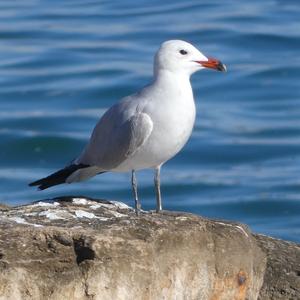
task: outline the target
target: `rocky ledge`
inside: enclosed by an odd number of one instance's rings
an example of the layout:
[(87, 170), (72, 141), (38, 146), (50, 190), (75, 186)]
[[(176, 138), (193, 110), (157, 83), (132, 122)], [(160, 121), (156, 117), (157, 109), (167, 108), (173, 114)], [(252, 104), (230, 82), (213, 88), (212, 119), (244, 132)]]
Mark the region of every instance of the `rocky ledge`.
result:
[(66, 197), (46, 202), (38, 202), (31, 205), (15, 207), (0, 206), (0, 299), (53, 299), (57, 300), (62, 299), (150, 299), (156, 300), (165, 299), (208, 299), (215, 300), (262, 299), (300, 299), (300, 245), (260, 235), (252, 234), (246, 226), (238, 223), (206, 219), (192, 214), (164, 212), (159, 214), (151, 212), (142, 212), (140, 216), (136, 216), (133, 209), (122, 203), (81, 198)]

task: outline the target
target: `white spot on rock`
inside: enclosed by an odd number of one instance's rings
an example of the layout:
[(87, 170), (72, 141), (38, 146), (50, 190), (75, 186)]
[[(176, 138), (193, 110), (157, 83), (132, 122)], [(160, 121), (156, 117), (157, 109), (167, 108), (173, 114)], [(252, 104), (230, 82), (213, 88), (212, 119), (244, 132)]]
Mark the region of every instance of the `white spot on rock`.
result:
[(29, 217), (34, 216), (35, 216), (39, 213), (35, 212), (32, 212), (28, 213), (24, 213), (22, 214)]
[(95, 214), (87, 212), (87, 211), (80, 210), (76, 210), (75, 213), (75, 215), (79, 218), (96, 218)]
[(118, 218), (122, 217), (126, 217), (126, 215), (124, 214), (119, 213), (115, 211), (110, 211), (110, 212), (113, 216)]
[(82, 198), (73, 198), (72, 203), (78, 205), (87, 205), (88, 203), (88, 201), (86, 199)]
[(103, 217), (99, 217), (92, 213), (82, 210), (76, 210), (75, 213), (76, 217), (81, 218), (90, 218), (90, 219), (94, 218), (98, 219), (102, 221), (106, 221), (110, 218)]
[(36, 227), (43, 227), (43, 225), (37, 224), (28, 223), (26, 220), (20, 217), (10, 217), (12, 218), (8, 218), (13, 221), (14, 221), (19, 224), (30, 225)]
[(245, 230), (240, 226), (238, 225), (220, 222), (215, 222), (217, 223), (225, 226), (229, 226), (235, 228), (236, 228), (240, 231), (246, 236), (249, 237), (249, 236)]
[(91, 205), (90, 208), (94, 210), (99, 209), (97, 208), (104, 207), (110, 209), (113, 207), (113, 204), (98, 203), (97, 204)]
[(237, 228), (241, 231), (248, 237), (250, 236), (247, 234), (247, 233), (241, 226), (237, 225), (236, 224), (236, 228)]
[(64, 217), (60, 215), (55, 212), (51, 211), (43, 211), (39, 213), (39, 216), (44, 216), (49, 219), (51, 220), (64, 219)]
[(36, 203), (30, 206), (36, 207), (35, 206), (47, 207), (56, 206), (54, 207), (61, 205), (57, 202), (53, 202), (53, 203), (48, 202), (44, 202), (40, 201), (41, 202)]
[(133, 209), (124, 203), (117, 201), (109, 201), (117, 207), (121, 209)]
[(29, 224), (26, 220), (20, 217), (11, 217), (10, 219), (14, 221), (19, 224)]

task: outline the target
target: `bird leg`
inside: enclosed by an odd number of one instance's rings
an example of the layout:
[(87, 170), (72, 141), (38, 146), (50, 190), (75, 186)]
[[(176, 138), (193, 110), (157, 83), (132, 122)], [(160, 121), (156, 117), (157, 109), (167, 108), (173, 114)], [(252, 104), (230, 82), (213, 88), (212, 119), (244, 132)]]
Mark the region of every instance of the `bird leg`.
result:
[(141, 205), (138, 198), (137, 185), (137, 181), (135, 173), (135, 170), (132, 170), (132, 176), (131, 180), (132, 184), (132, 190), (135, 202), (135, 209), (136, 215), (139, 215), (140, 209), (141, 209)]
[(157, 213), (161, 211), (162, 209), (161, 191), (160, 190), (160, 172), (161, 166), (160, 166), (155, 169), (154, 184), (155, 184), (156, 200), (156, 211)]

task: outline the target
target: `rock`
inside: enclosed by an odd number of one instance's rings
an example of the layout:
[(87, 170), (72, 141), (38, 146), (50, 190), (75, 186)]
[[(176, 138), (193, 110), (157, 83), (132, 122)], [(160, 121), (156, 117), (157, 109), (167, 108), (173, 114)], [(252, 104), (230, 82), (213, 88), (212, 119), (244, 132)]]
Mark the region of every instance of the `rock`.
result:
[(258, 246), (263, 250), (267, 257), (267, 263), (264, 275), (264, 282), (259, 295), (259, 300), (286, 300), (288, 299), (293, 300), (300, 299), (300, 246), (290, 242), (279, 240), (261, 235), (255, 235)]
[(8, 205), (2, 204), (0, 202), (0, 210), (8, 210), (10, 207)]
[(120, 202), (65, 197), (46, 202), (39, 202), (29, 205), (10, 208), (0, 206), (0, 299), (10, 300), (27, 299), (122, 299), (189, 299), (231, 300), (248, 299), (300, 299), (300, 246), (260, 235), (253, 235), (246, 226), (238, 223), (205, 219), (192, 214), (164, 212), (160, 214), (145, 212), (136, 217), (133, 209)]

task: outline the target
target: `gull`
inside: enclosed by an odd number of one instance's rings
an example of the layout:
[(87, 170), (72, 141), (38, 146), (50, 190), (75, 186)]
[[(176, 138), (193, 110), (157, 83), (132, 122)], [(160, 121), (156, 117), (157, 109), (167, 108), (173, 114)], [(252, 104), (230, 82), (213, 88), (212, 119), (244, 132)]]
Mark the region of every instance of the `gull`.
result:
[(205, 68), (209, 68), (221, 71), (226, 71), (226, 67), (219, 60), (207, 57), (191, 44), (181, 40), (168, 40), (161, 45), (154, 58), (154, 75), (151, 83), (136, 93), (122, 99), (106, 111), (95, 127), (88, 143), (79, 156), (64, 168), (46, 177), (29, 184), (31, 186), (37, 186), (41, 190), (64, 183), (79, 182), (105, 172), (126, 172), (131, 171), (131, 181), (136, 213), (138, 214), (141, 208), (137, 190), (136, 171), (143, 169), (154, 169), (154, 181), (156, 197), (156, 211), (160, 212), (162, 208), (162, 203), (160, 187), (160, 173), (162, 165), (180, 151), (186, 143), (191, 135), (195, 120), (196, 112), (193, 92), (190, 81), (190, 76), (194, 73)]

